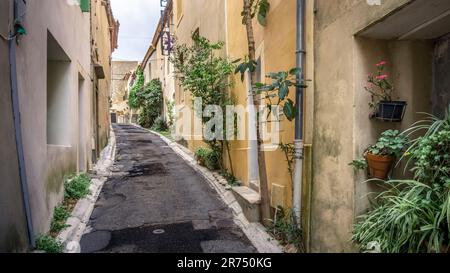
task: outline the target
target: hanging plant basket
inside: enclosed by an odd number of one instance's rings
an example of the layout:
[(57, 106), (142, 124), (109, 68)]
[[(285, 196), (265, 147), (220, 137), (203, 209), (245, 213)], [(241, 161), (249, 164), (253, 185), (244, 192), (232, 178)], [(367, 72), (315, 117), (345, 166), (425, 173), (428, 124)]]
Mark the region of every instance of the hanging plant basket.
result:
[(375, 115), (375, 118), (379, 120), (391, 122), (400, 122), (402, 121), (405, 114), (407, 103), (408, 102), (402, 101), (381, 101), (378, 105), (378, 109)]

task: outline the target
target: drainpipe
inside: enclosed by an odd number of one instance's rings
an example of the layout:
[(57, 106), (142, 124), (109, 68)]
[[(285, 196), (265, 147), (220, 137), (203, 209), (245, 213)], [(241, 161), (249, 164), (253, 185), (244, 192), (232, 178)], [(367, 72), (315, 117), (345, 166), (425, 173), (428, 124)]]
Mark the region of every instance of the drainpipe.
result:
[[(302, 192), (303, 174), (304, 143), (303, 121), (304, 115), (304, 88), (297, 86), (296, 89), (296, 100), (298, 111), (295, 121), (295, 157), (293, 195), (293, 205), (298, 224), (301, 224), (301, 207), (302, 201), (301, 196)], [(296, 66), (301, 69), (302, 73), (300, 74), (304, 74), (304, 57), (306, 53), (304, 49), (304, 18), (305, 0), (297, 0), (297, 16), (296, 20), (297, 24), (296, 39), (297, 48), (296, 55)], [(297, 82), (301, 82), (301, 75), (298, 75)]]
[(257, 118), (256, 107), (253, 102), (253, 93), (251, 83), (251, 76), (249, 71), (245, 71), (245, 77), (247, 96), (248, 116), (249, 120), (248, 127), (249, 149), (247, 154), (248, 156), (248, 165), (247, 163), (249, 185), (253, 190), (260, 191), (259, 178), (258, 150), (257, 135)]
[[(35, 248), (35, 242), (32, 219), (29, 196), (24, 154), (22, 135), (20, 115), (20, 110), (17, 77), (16, 48), (17, 48), (16, 37), (8, 40), (9, 46), (10, 79), (11, 89), (15, 135), (16, 147), (17, 151), (19, 168), (19, 176), (20, 180), (27, 225), (29, 244), (32, 248)], [(23, 6), (19, 7), (20, 4), (15, 0), (14, 3), (14, 20), (18, 20), (22, 13), (21, 8), (25, 9), (23, 2)], [(10, 38), (16, 35), (15, 28), (10, 31)]]

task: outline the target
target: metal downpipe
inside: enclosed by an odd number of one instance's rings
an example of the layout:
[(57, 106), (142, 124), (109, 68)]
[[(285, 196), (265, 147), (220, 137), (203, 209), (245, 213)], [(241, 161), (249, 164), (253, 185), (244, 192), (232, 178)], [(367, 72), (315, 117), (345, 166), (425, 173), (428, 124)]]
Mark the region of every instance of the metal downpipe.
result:
[[(22, 131), (20, 117), (20, 110), (17, 77), (16, 50), (17, 45), (16, 42), (16, 38), (8, 40), (9, 46), (10, 78), (14, 125), (15, 131), (15, 136), (18, 159), (19, 167), (19, 173), (22, 193), (27, 225), (29, 244), (32, 248), (35, 248), (35, 242), (29, 196), (28, 185), (25, 164), (22, 135)], [(19, 11), (19, 3), (15, 0), (14, 1), (14, 19), (16, 19), (23, 13)], [(10, 33), (11, 38), (15, 34), (13, 29)]]
[[(301, 220), (302, 191), (303, 175), (304, 142), (304, 134), (303, 129), (304, 119), (304, 89), (298, 86), (296, 89), (296, 103), (298, 108), (298, 112), (295, 121), (295, 163), (294, 168), (293, 205), (298, 223), (300, 224)], [(296, 21), (297, 25), (296, 38), (296, 45), (297, 49), (296, 54), (296, 66), (301, 69), (302, 74), (304, 75), (304, 57), (305, 53), (304, 46), (304, 20), (305, 0), (297, 0), (297, 10)], [(302, 76), (298, 75), (297, 82), (302, 81)]]

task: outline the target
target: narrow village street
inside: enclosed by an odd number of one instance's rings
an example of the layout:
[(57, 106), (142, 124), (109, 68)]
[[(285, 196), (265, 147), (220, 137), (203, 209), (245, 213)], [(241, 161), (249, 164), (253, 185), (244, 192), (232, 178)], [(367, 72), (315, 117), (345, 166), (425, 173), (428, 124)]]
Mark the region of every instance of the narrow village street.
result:
[(143, 252), (148, 253), (251, 253), (256, 251), (244, 234), (233, 222), (231, 212), (204, 179), (200, 176), (162, 141), (159, 137), (132, 125), (114, 125), (117, 142), (117, 153), (111, 177), (105, 183), (90, 220), (91, 232), (84, 235), (81, 241), (82, 252), (133, 253)]
[[(155, 263), (192, 269), (187, 261), (190, 255), (206, 263), (199, 253), (242, 253), (246, 255), (222, 255), (222, 268), (271, 268), (271, 258), (262, 255), (285, 253), (450, 253), (450, 0), (27, 0), (0, 0), (0, 181), (0, 253), (147, 253), (154, 254), (167, 253), (184, 258), (181, 265), (154, 259)], [(304, 265), (294, 257), (292, 262)]]

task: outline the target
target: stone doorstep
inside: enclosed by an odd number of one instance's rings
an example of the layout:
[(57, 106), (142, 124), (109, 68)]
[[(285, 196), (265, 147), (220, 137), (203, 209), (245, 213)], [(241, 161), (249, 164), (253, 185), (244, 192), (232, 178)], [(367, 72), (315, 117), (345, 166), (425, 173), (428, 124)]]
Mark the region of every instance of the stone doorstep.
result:
[(260, 222), (260, 207), (261, 199), (259, 194), (255, 191), (248, 187), (244, 186), (234, 187), (233, 186), (232, 191), (235, 196), (237, 201), (241, 207), (244, 214), (250, 223)]

